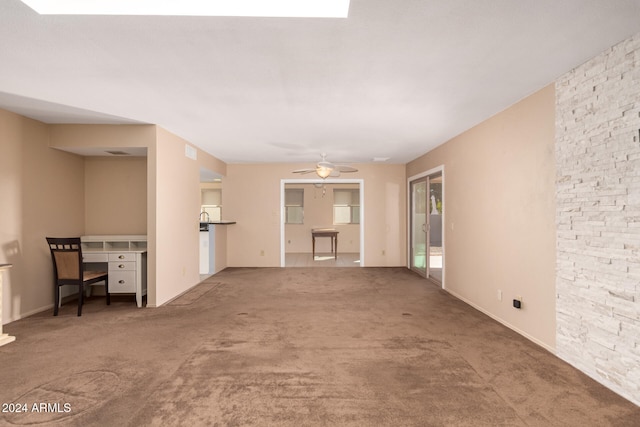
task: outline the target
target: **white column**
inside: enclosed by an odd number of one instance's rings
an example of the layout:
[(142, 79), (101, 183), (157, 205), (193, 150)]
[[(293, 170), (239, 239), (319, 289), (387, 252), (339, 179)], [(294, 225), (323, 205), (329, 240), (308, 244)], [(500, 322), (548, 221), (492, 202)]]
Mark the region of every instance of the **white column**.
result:
[(15, 337), (3, 333), (2, 328), (2, 310), (3, 280), (3, 272), (9, 269), (13, 264), (0, 264), (0, 346), (7, 344), (14, 341)]

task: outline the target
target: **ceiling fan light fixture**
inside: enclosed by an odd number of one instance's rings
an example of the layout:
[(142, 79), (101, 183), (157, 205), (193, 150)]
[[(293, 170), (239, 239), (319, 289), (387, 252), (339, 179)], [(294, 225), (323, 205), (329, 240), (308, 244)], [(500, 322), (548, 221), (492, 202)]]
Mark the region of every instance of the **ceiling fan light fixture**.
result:
[(316, 170), (317, 175), (323, 179), (326, 179), (331, 173), (333, 169), (323, 166), (319, 166)]
[(315, 172), (317, 176), (323, 179), (330, 177), (339, 177), (342, 172), (357, 172), (357, 169), (353, 167), (348, 165), (336, 164), (326, 161), (326, 156), (323, 152), (322, 156), (322, 160), (315, 165), (315, 168), (307, 168), (299, 169), (292, 171), (292, 173), (303, 174), (309, 174)]

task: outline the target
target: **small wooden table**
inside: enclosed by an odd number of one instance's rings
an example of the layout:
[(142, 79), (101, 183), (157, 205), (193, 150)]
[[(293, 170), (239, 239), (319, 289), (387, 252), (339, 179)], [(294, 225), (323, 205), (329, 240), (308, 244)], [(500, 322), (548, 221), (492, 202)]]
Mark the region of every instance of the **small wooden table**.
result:
[(327, 237), (331, 238), (331, 251), (334, 255), (334, 259), (338, 260), (337, 259), (337, 239), (338, 231), (334, 229), (322, 228), (312, 229), (312, 249), (313, 259), (315, 259), (315, 241), (316, 237)]

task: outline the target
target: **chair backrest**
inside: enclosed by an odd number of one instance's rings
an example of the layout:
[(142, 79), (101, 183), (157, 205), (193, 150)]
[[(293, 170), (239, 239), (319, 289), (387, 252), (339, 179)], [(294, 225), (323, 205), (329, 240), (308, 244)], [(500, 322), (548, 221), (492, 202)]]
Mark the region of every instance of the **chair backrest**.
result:
[(79, 237), (69, 238), (53, 238), (47, 237), (46, 239), (49, 245), (54, 266), (54, 272), (58, 280), (82, 280), (83, 275), (82, 270), (83, 267), (82, 262), (81, 239)]

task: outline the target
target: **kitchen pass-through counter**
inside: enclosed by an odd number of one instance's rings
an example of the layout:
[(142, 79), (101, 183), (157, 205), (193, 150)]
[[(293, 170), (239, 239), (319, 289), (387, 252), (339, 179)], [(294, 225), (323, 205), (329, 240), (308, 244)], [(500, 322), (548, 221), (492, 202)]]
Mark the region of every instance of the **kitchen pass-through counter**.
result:
[(216, 259), (220, 253), (226, 252), (226, 231), (223, 226), (236, 224), (236, 221), (226, 220), (216, 221), (200, 222), (200, 234), (199, 265), (199, 271), (201, 275), (211, 275), (226, 267), (226, 260), (222, 263), (216, 263)]

